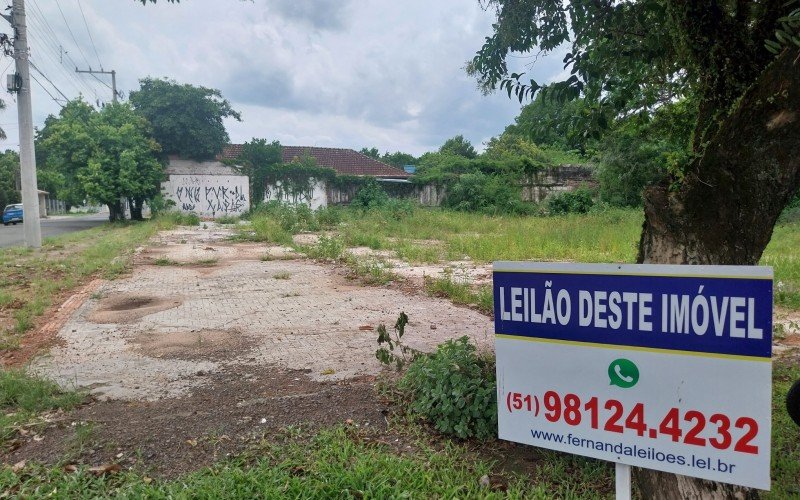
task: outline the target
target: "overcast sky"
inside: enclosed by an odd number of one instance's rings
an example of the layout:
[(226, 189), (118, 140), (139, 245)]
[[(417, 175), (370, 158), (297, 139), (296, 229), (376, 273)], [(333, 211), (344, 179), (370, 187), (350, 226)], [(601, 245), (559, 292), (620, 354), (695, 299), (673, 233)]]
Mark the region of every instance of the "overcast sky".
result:
[[(250, 0), (184, 0), (179, 4), (160, 3), (143, 6), (136, 0), (26, 0), (32, 61), (53, 84), (36, 71), (31, 72), (53, 96), (75, 98), (80, 92), (92, 103), (111, 100), (110, 76), (93, 77), (74, 74), (75, 65), (117, 71), (117, 87), (125, 94), (137, 88), (139, 77), (170, 77), (178, 81), (220, 89), (242, 115), (242, 122), (225, 122), (233, 142), (243, 142), (255, 137), (279, 140), (282, 144), (355, 148), (376, 146), (382, 151), (401, 151), (419, 154), (437, 148), (448, 138), (461, 133), (478, 146), (503, 130), (519, 112), (520, 105), (503, 94), (483, 96), (462, 68), (490, 33), (494, 15), (481, 9), (477, 0)], [(5, 94), (6, 108), (0, 120), (9, 137), (0, 148), (18, 149), (17, 112), (13, 96)], [(47, 114), (56, 114), (60, 107), (37, 83), (33, 83), (34, 124), (41, 127)], [(561, 72), (561, 53), (538, 60), (530, 75), (538, 81), (549, 81)], [(12, 63), (7, 56), (0, 69)], [(517, 59), (520, 66), (529, 60)]]

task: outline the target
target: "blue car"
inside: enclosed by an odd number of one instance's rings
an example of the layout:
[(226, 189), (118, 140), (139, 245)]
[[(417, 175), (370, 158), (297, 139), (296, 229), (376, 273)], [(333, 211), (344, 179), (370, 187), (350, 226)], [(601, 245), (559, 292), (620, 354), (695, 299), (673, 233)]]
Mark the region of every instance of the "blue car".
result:
[(7, 205), (4, 210), (2, 217), (2, 221), (5, 226), (12, 224), (16, 225), (19, 222), (23, 222), (23, 206), (20, 202), (19, 204), (15, 204)]

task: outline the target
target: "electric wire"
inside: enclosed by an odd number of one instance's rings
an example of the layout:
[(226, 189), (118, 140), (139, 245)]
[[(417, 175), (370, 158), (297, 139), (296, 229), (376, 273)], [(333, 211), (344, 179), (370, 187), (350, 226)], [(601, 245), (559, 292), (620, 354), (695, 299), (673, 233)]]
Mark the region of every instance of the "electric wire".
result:
[[(74, 64), (74, 62), (67, 52), (63, 50), (63, 45), (49, 23), (39, 7), (34, 0), (29, 0), (31, 7), (29, 11), (32, 15), (31, 20), (33, 21), (30, 26), (33, 32), (33, 38), (39, 39), (43, 47), (50, 50), (52, 55), (51, 60), (55, 61), (66, 78), (73, 86), (80, 95), (86, 92), (90, 95), (98, 92), (82, 78), (65, 65), (64, 55)], [(46, 55), (51, 55), (46, 51), (41, 52)], [(40, 31), (42, 36), (37, 36)]]
[[(33, 25), (35, 34), (41, 35), (36, 37), (40, 39), (43, 49), (42, 53), (57, 66), (70, 84), (74, 87), (78, 94), (83, 94), (89, 96), (94, 95), (96, 99), (99, 98), (98, 90), (90, 79), (74, 72), (78, 65), (66, 49), (64, 51), (64, 45), (61, 41), (39, 6), (35, 0), (28, 0), (32, 8), (28, 10), (32, 15)], [(65, 17), (59, 4), (59, 9), (72, 38), (82, 56), (86, 59)], [(72, 69), (68, 65), (68, 61), (72, 65)]]
[(81, 48), (69, 24), (58, 0), (56, 0), (56, 4), (58, 8), (64, 22), (79, 52), (83, 58), (87, 65), (87, 67), (91, 67), (91, 66)]
[(50, 83), (53, 87), (65, 100), (69, 101), (70, 99), (53, 83), (51, 79), (46, 76), (32, 61), (29, 61), (32, 68), (42, 76), (46, 81)]
[(64, 106), (40, 81), (32, 74), (31, 73), (31, 78), (50, 96), (52, 100), (62, 108), (64, 108)]
[(101, 63), (97, 49), (87, 22), (82, 5), (80, 0), (77, 0), (79, 7), (87, 33), (91, 42), (94, 52), (101, 70), (103, 69), (102, 63)]

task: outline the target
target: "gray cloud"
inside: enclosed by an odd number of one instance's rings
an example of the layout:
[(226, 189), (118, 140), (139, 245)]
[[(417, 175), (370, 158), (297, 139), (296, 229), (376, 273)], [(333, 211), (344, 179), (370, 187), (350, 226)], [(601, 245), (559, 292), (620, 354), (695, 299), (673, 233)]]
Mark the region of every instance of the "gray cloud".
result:
[(305, 24), (319, 30), (332, 30), (337, 31), (345, 28), (349, 9), (349, 1), (341, 0), (270, 0), (268, 4), (275, 12), (289, 20)]
[[(480, 9), (477, 0), (423, 0), (317, 1), (268, 0), (264, 2), (197, 0), (175, 4), (160, 2), (145, 6), (133, 1), (81, 0), (104, 68), (117, 70), (117, 86), (126, 93), (137, 88), (139, 78), (150, 75), (219, 89), (243, 115), (243, 122), (226, 122), (232, 141), (241, 142), (258, 136), (287, 143), (359, 148), (365, 146), (417, 154), (436, 148), (453, 135), (463, 134), (477, 146), (506, 127), (518, 112), (520, 105), (503, 94), (483, 96), (462, 69), (488, 33), (494, 16)], [(75, 81), (74, 67), (59, 67), (58, 46), (48, 46), (34, 19), (31, 43), (34, 62), (70, 97), (74, 97), (87, 84), (94, 89), (83, 94), (111, 98), (109, 89), (88, 77)], [(64, 47), (78, 59), (80, 55), (55, 5), (36, 1)], [(57, 113), (59, 107), (40, 89), (34, 85), (34, 120), (40, 127), (47, 113)], [(65, 14), (85, 54), (91, 59), (94, 55), (79, 12), (66, 9)], [(543, 83), (561, 70), (560, 55), (537, 62), (531, 76)], [(6, 127), (10, 137), (1, 147), (16, 147), (16, 128)], [(2, 122), (13, 122), (17, 112), (11, 100)], [(522, 70), (528, 60), (520, 59), (515, 62)]]

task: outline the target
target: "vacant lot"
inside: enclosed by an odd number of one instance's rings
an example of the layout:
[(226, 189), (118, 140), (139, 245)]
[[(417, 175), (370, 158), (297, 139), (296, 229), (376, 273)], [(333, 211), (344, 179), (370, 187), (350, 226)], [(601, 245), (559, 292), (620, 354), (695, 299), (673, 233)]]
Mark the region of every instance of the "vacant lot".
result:
[[(7, 336), (23, 348), (6, 350), (6, 364), (21, 364), (35, 348), (54, 346), (31, 363), (29, 371), (89, 393), (86, 397), (59, 394), (58, 388), (25, 381), (15, 372), (5, 372), (1, 444), (5, 467), (0, 470), (1, 488), (23, 496), (32, 494), (151, 496), (218, 495), (236, 490), (243, 496), (382, 497), (403, 492), (410, 496), (572, 498), (609, 497), (613, 489), (613, 469), (605, 463), (498, 442), (459, 442), (441, 437), (410, 415), (392, 392), (392, 370), (383, 370), (375, 358), (378, 325), (391, 327), (401, 310), (411, 318), (404, 340), (415, 349), (430, 351), (445, 340), (466, 335), (481, 348), (491, 350), (491, 259), (518, 259), (632, 262), (641, 219), (637, 212), (618, 210), (582, 216), (535, 218), (492, 217), (413, 208), (404, 212), (331, 210), (309, 217), (288, 211), (257, 215), (252, 222), (173, 228), (174, 222), (99, 229), (89, 234), (105, 251), (87, 254), (94, 247), (76, 236), (47, 244), (47, 260), (31, 252), (7, 253), (3, 259), (26, 270), (10, 272), (25, 304), (38, 298), (48, 275), (61, 294), (50, 294), (28, 328), (17, 332), (12, 318)], [(790, 383), (799, 376), (797, 317), (797, 226), (780, 226), (763, 261), (776, 267), (776, 299), (782, 302), (776, 352), (773, 452), (775, 498), (783, 498), (800, 488), (800, 434), (785, 414), (781, 401)], [(37, 393), (42, 404), (22, 403), (16, 393)], [(60, 313), (54, 308), (70, 296)]]

